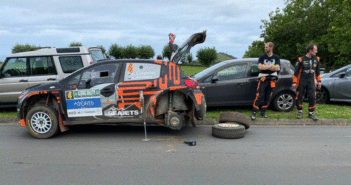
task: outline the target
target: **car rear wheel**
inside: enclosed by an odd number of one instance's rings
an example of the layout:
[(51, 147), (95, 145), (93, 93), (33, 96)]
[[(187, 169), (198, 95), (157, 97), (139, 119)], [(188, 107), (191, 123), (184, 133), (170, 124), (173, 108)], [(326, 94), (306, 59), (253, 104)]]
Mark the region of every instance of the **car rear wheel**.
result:
[(238, 123), (234, 122), (228, 122), (226, 123), (221, 123), (213, 125), (212, 130), (212, 135), (219, 138), (232, 139), (238, 139), (244, 137), (246, 131), (244, 126)]
[(291, 111), (294, 107), (296, 102), (295, 101), (295, 95), (293, 93), (289, 92), (280, 92), (274, 99), (273, 104), (274, 108), (278, 111)]
[(29, 111), (26, 117), (26, 126), (29, 131), (29, 132), (33, 137), (41, 139), (46, 139), (51, 137), (58, 133), (59, 129), (58, 124), (57, 114), (55, 110), (53, 108), (44, 106), (36, 106)]

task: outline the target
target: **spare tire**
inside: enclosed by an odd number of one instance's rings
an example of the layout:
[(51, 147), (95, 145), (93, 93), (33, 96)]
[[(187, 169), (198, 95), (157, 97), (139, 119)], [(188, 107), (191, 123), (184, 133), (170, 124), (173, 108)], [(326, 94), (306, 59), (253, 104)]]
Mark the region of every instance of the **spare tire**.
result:
[(245, 134), (246, 131), (244, 126), (238, 123), (232, 122), (228, 122), (226, 123), (221, 123), (213, 125), (212, 130), (212, 135), (219, 138), (232, 139), (237, 139), (242, 138), (246, 135)]
[(219, 119), (219, 123), (234, 122), (240, 123), (241, 124), (245, 126), (245, 129), (249, 129), (252, 121), (251, 118), (241, 113), (237, 112), (225, 112), (221, 114)]

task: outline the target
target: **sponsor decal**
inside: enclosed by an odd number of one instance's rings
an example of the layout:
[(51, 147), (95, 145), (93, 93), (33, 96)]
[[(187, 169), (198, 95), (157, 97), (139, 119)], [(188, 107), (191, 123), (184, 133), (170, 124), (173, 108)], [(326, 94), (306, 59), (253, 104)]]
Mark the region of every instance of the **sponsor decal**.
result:
[(100, 96), (100, 89), (86, 89), (84, 90), (80, 90), (66, 91), (66, 100), (68, 117), (80, 117), (93, 116), (102, 115), (101, 101)]
[(133, 63), (129, 63), (127, 70), (128, 72), (133, 73)]
[(139, 110), (131, 110), (119, 109), (115, 107), (110, 107), (110, 108), (104, 111), (104, 115), (108, 117), (124, 117), (122, 118), (131, 117), (135, 117), (139, 115), (140, 114)]

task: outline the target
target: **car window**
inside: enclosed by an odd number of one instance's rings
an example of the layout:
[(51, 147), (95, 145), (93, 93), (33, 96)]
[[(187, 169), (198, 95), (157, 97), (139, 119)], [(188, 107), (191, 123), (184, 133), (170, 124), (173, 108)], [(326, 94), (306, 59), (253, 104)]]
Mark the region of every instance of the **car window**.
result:
[(124, 81), (125, 81), (146, 80), (160, 78), (161, 67), (162, 66), (157, 64), (143, 63), (126, 63), (124, 79)]
[(59, 57), (59, 60), (61, 64), (63, 72), (66, 73), (71, 73), (83, 67), (82, 58), (79, 56), (66, 56), (62, 57)]
[(211, 75), (207, 77), (201, 82), (206, 83), (212, 82), (211, 81), (211, 80), (213, 76), (214, 75)]
[(343, 71), (340, 71), (332, 75), (331, 77), (338, 77), (342, 74), (345, 74), (345, 70), (341, 70)]
[(351, 67), (347, 69), (345, 73), (347, 77), (348, 76), (351, 76)]
[[(71, 78), (68, 82), (69, 85), (78, 85), (78, 83), (80, 79), (80, 78), (82, 75), (82, 73), (78, 73), (73, 76)], [(73, 87), (76, 88), (76, 87), (77, 86)]]
[(106, 58), (104, 56), (104, 55), (101, 50), (93, 49), (89, 49), (89, 53), (90, 52), (94, 62), (95, 63), (99, 60)]
[(25, 58), (10, 58), (4, 65), (2, 70), (2, 74), (6, 77), (23, 76), (27, 75), (27, 59)]
[(116, 74), (117, 69), (119, 64), (106, 64), (104, 65), (100, 65), (90, 68), (82, 73), (82, 77), (79, 83), (78, 89), (79, 88), (89, 88), (94, 86), (97, 85), (105, 83), (114, 83), (114, 81)]
[(28, 60), (30, 60), (30, 65), (31, 75), (46, 75), (50, 74), (55, 75), (56, 73), (57, 75), (56, 70), (53, 64), (51, 57), (32, 57)]
[(219, 81), (223, 81), (227, 80), (238, 79), (246, 77), (246, 64), (240, 64), (242, 65), (237, 65), (231, 66), (221, 70), (222, 71), (217, 72), (217, 76)]
[(258, 76), (259, 72), (258, 64), (256, 63), (252, 63), (251, 70), (250, 71), (251, 77), (253, 77)]

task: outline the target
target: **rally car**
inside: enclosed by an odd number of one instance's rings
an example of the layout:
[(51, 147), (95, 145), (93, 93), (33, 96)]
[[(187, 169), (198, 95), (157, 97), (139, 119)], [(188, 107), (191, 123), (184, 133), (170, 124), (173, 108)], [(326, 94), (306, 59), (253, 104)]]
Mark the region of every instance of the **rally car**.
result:
[(200, 90), (198, 82), (184, 74), (177, 65), (180, 58), (188, 52), (192, 46), (204, 42), (206, 35), (206, 31), (192, 35), (180, 48), (170, 43), (170, 48), (174, 51), (170, 61), (154, 60), (129, 59), (117, 60), (106, 60), (79, 70), (70, 75), (59, 82), (35, 86), (24, 90), (18, 99), (17, 111), (18, 113), (19, 124), (28, 129), (30, 134), (37, 138), (49, 138), (60, 132), (68, 130), (70, 125), (87, 124), (146, 123), (150, 123), (162, 125), (175, 130), (180, 130), (187, 122), (195, 126), (195, 119), (201, 120), (205, 118), (206, 104), (204, 96)]

